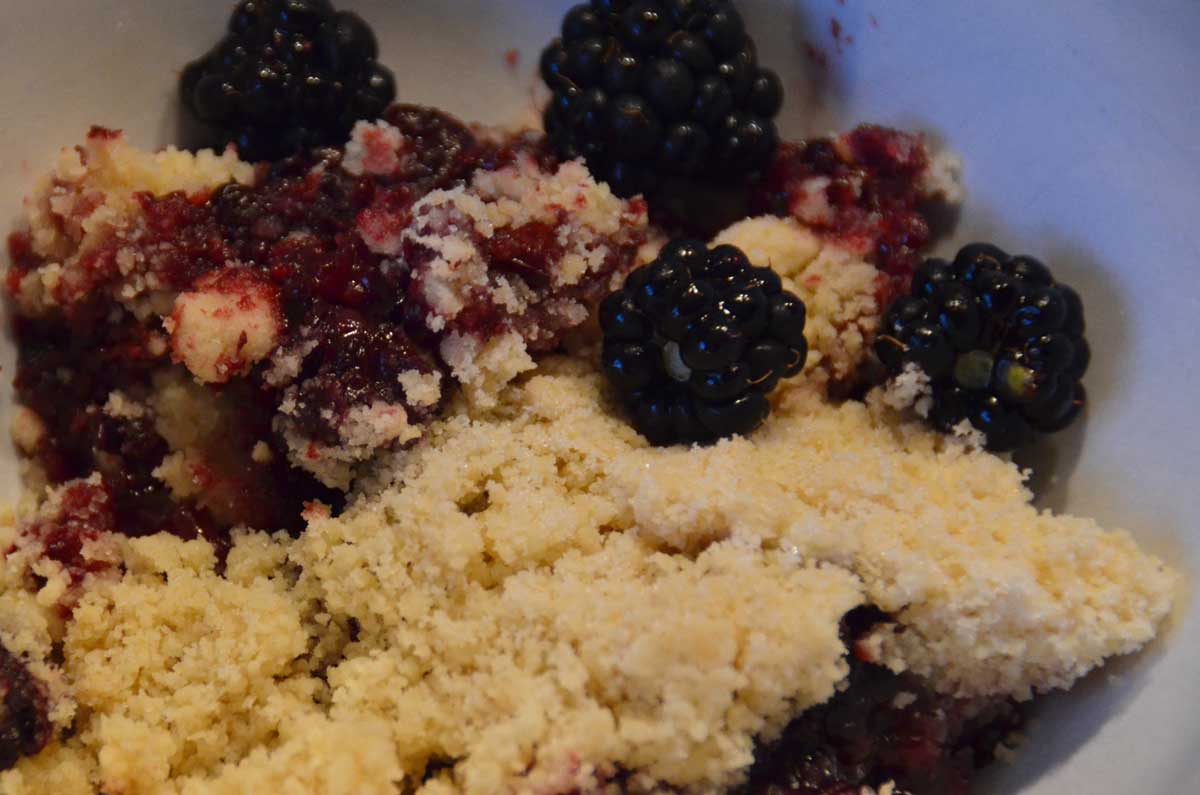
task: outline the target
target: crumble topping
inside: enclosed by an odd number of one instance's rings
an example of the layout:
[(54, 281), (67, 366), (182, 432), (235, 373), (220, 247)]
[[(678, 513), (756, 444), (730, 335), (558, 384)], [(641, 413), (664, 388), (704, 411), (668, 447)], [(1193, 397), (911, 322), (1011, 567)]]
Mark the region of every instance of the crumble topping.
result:
[(294, 390), (289, 390), (289, 396), (282, 402), (276, 424), (287, 445), (289, 458), (294, 464), (312, 473), (325, 485), (343, 490), (349, 489), (354, 479), (357, 466), (369, 461), (383, 448), (390, 445), (403, 445), (420, 437), (422, 433), (421, 427), (411, 421), (406, 406), (377, 400), (371, 403), (352, 406), (335, 424), (338, 439), (334, 445), (309, 438), (296, 430), (289, 420), (300, 415), (303, 409), (296, 399)]
[[(76, 736), (0, 778), (16, 794), (50, 755), (123, 792), (237, 793), (247, 780), (278, 788), (313, 775), (313, 765), (287, 766), (295, 758), (345, 759), (346, 784), (381, 793), (380, 773), (428, 793), (587, 790), (633, 770), (646, 787), (669, 786), (697, 792), (735, 784), (750, 761), (754, 739), (771, 739), (800, 711), (829, 697), (846, 672), (837, 619), (856, 604), (879, 604), (907, 630), (879, 625), (857, 652), (929, 677), (934, 685), (958, 695), (1015, 694), (1067, 685), (1106, 657), (1145, 644), (1168, 607), (1176, 579), (1123, 533), (1102, 530), (1089, 520), (1038, 513), (1013, 464), (928, 431), (877, 401), (832, 405), (804, 378), (784, 387), (778, 408), (755, 436), (694, 450), (649, 448), (615, 412), (598, 374), (586, 362), (551, 357), (487, 408), (459, 399), (412, 449), (396, 453), (392, 471), (339, 518), (313, 511), (303, 537), (239, 535), (220, 578), (210, 545), (162, 536), (121, 542), (124, 574), (87, 589), (63, 641), (67, 677), (84, 719)], [(353, 730), (366, 731), (360, 747), (323, 743)]]
[(356, 176), (367, 174), (386, 176), (392, 174), (401, 167), (401, 157), (405, 142), (403, 135), (400, 130), (385, 121), (380, 120), (376, 122), (358, 121), (352, 129), (350, 139), (346, 146), (342, 166), (347, 172)]
[(412, 294), (429, 309), (424, 321), (430, 331), (451, 335), (486, 335), (495, 328), (516, 330), (532, 351), (552, 349), (564, 331), (583, 323), (594, 304), (618, 284), (630, 267), (647, 225), (645, 204), (617, 199), (604, 184), (596, 183), (581, 162), (566, 162), (548, 175), (531, 155), (519, 155), (513, 164), (491, 171), (477, 171), (468, 185), (430, 193), (412, 208), (412, 220), (393, 251), (391, 246), (380, 253), (396, 255), (401, 244), (412, 270)]
[(772, 267), (780, 274), (785, 288), (801, 298), (809, 310), (804, 334), (810, 346), (806, 370), (810, 377), (835, 382), (851, 380), (869, 350), (883, 310), (880, 299), (881, 284), (886, 278), (878, 268), (836, 243), (827, 242), (792, 218), (760, 216), (741, 221), (718, 234), (713, 244), (731, 244), (741, 249), (753, 263)]
[(925, 371), (913, 363), (905, 364), (900, 374), (886, 383), (880, 390), (880, 399), (890, 408), (900, 411), (911, 409), (918, 416), (923, 418), (928, 416), (932, 403), (932, 394), (929, 378)]
[(438, 372), (423, 373), (417, 370), (406, 370), (397, 377), (403, 389), (407, 402), (417, 406), (434, 406), (442, 397), (441, 376)]
[(47, 433), (46, 425), (37, 413), (24, 406), (18, 406), (14, 409), (10, 425), (10, 432), (15, 445), (19, 450), (27, 455), (33, 454), (38, 448)]
[(102, 410), (106, 415), (118, 419), (138, 420), (144, 418), (147, 414), (147, 409), (145, 405), (131, 398), (120, 390), (115, 390), (109, 394)]
[(954, 153), (933, 152), (923, 136), (866, 123), (844, 133), (801, 143), (781, 143), (763, 179), (751, 189), (750, 211), (795, 218), (826, 239), (872, 263), (898, 283), (904, 283), (918, 265), (932, 237), (927, 209), (936, 205), (954, 205), (962, 200), (961, 162)]
[(149, 271), (146, 253), (135, 243), (152, 232), (141, 213), (143, 196), (164, 197), (173, 193), (198, 194), (230, 181), (249, 183), (255, 174), (252, 166), (239, 160), (232, 148), (219, 155), (207, 150), (194, 154), (171, 147), (152, 153), (131, 146), (121, 132), (94, 127), (80, 146), (62, 149), (53, 171), (39, 182), (27, 205), (31, 252), (44, 261), (29, 272), (10, 271), (10, 287), (23, 311), (37, 314), (56, 306), (80, 302), (95, 288), (105, 285), (118, 301), (132, 305), (148, 291), (167, 287)]
[[(169, 523), (184, 536), (226, 531), (240, 523), (267, 529), (298, 525), (299, 512), (281, 522), (280, 514), (306, 500), (340, 501), (330, 490), (345, 490), (378, 453), (416, 440), (456, 377), (480, 400), (532, 366), (532, 353), (556, 347), (628, 271), (646, 228), (645, 204), (617, 199), (578, 163), (555, 164), (527, 137), (480, 144), (462, 123), (431, 109), (395, 105), (384, 122), (358, 125), (345, 151), (323, 150), (257, 171), (231, 154), (142, 153), (117, 132), (93, 131), (83, 147), (65, 151), (55, 175), (40, 185), (30, 208), (30, 231), (12, 236), (8, 287), (17, 299), (22, 362), (17, 395), (31, 413), (18, 417), (15, 430), (36, 461), (30, 476), (58, 483), (99, 472), (128, 481), (119, 491), (123, 533), (161, 527), (162, 502), (186, 495), (203, 510), (175, 515)], [(114, 386), (144, 401), (173, 361), (201, 383), (229, 387), (238, 396), (222, 414), (239, 428), (227, 451), (163, 443), (157, 417), (108, 413), (96, 419)], [(394, 247), (380, 247), (372, 232), (375, 221), (396, 235)], [(262, 489), (288, 469), (287, 489)], [(149, 495), (159, 506), (143, 512), (137, 495)], [(121, 460), (137, 449), (145, 467)], [(138, 468), (136, 479), (119, 473)]]
[(468, 398), (481, 405), (494, 405), (498, 391), (518, 375), (533, 369), (536, 365), (519, 334), (511, 332), (484, 342), (475, 337), (452, 332), (441, 343), (440, 352), (457, 381), (462, 385)]
[(240, 267), (227, 267), (202, 277), (192, 289), (177, 296), (170, 320), (166, 324), (171, 335), (172, 356), (201, 381), (209, 383), (225, 383), (234, 377), (247, 374), (252, 366), (269, 355), (279, 343), (282, 323), (277, 289), (254, 271)]

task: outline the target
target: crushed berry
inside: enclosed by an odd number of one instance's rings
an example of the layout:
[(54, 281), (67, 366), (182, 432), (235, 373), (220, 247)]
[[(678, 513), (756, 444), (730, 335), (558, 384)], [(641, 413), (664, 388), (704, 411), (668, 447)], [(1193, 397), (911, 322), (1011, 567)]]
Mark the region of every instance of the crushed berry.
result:
[[(357, 401), (400, 400), (399, 373), (406, 370), (433, 371), (431, 359), (404, 341), (402, 299), (408, 286), (407, 275), (368, 250), (355, 230), (359, 214), (382, 194), (410, 205), (426, 192), (465, 176), (476, 165), (479, 148), (465, 125), (435, 110), (402, 106), (390, 117), (408, 136), (409, 172), (381, 183), (340, 170), (341, 150), (319, 149), (263, 167), (256, 186), (227, 184), (206, 197), (138, 195), (146, 228), (136, 248), (162, 286), (184, 291), (206, 274), (234, 261), (262, 271), (280, 290), (285, 349), (312, 342), (318, 346), (301, 375), (308, 400), (298, 430), (317, 439), (328, 437), (337, 417)], [(152, 376), (168, 365), (156, 325), (115, 310), (105, 287), (119, 276), (116, 254), (127, 242), (115, 238), (92, 251), (72, 294), (59, 296), (64, 310), (41, 317), (17, 316), (14, 322), (20, 353), (15, 385), (19, 402), (37, 412), (48, 430), (34, 455), (52, 484), (101, 473), (114, 517), (109, 528), (134, 536), (167, 530), (185, 538), (206, 537), (221, 546), (236, 525), (299, 530), (304, 502), (340, 505), (340, 495), (286, 463), (286, 448), (272, 426), (281, 392), (264, 381), (261, 370), (222, 389), (227, 403), (238, 408), (232, 426), (203, 453), (206, 471), (193, 473), (204, 485), (204, 505), (175, 496), (152, 472), (169, 450), (151, 415), (139, 420), (109, 417), (100, 408), (117, 389), (138, 401), (152, 392)], [(21, 276), (39, 266), (25, 234), (9, 238), (9, 289), (15, 293)], [(250, 453), (261, 440), (273, 453), (268, 463), (252, 462)]]
[[(851, 654), (848, 686), (826, 703), (810, 709), (795, 720), (775, 743), (759, 749), (747, 782), (737, 795), (856, 795), (865, 786), (876, 788), (893, 781), (899, 795), (967, 795), (974, 770), (992, 762), (997, 746), (1022, 726), (1022, 717), (1014, 701), (1000, 699), (962, 700), (936, 694), (920, 679), (910, 674), (898, 674)], [(858, 608), (843, 621), (843, 634), (852, 649), (857, 638), (887, 616), (874, 608)]]
[(113, 517), (106, 527), (135, 537), (165, 530), (185, 539), (204, 537), (222, 549), (229, 528), (238, 524), (277, 529), (299, 529), (303, 500), (319, 499), (335, 505), (334, 495), (286, 465), (281, 454), (270, 466), (250, 463), (250, 451), (258, 440), (270, 438), (273, 405), (256, 389), (231, 384), (230, 403), (240, 407), (236, 421), (206, 453), (212, 480), (203, 509), (192, 500), (179, 499), (152, 473), (169, 450), (149, 414), (139, 418), (110, 416), (100, 409), (113, 391), (121, 391), (135, 401), (151, 392), (152, 375), (166, 365), (162, 356), (151, 351), (150, 330), (126, 314), (113, 321), (101, 301), (91, 301), (67, 313), (40, 318), (16, 317), (14, 323), (20, 356), (14, 385), (19, 402), (35, 411), (48, 428), (33, 456), (51, 483), (62, 483), (101, 472)]
[(532, 286), (543, 287), (548, 284), (553, 264), (562, 256), (563, 250), (557, 240), (555, 226), (539, 222), (531, 222), (518, 227), (505, 227), (496, 231), (491, 238), (485, 240), (486, 251), (485, 256), (489, 258), (494, 269), (503, 273), (512, 273), (520, 276)]
[(23, 535), (40, 546), (44, 558), (60, 563), (69, 574), (73, 585), (79, 584), (88, 574), (106, 570), (110, 564), (89, 559), (83, 551), (86, 544), (114, 531), (116, 527), (111, 494), (103, 484), (98, 485), (87, 481), (74, 481), (62, 490), (57, 511), (53, 516), (36, 521), (23, 528)]
[[(302, 344), (314, 346), (306, 358), (299, 382), (296, 402), (300, 407), (294, 424), (307, 438), (333, 445), (339, 442), (337, 418), (344, 417), (352, 407), (380, 401), (393, 404), (403, 403), (404, 395), (398, 378), (401, 373), (414, 370), (421, 373), (437, 372), (437, 363), (429, 352), (412, 341), (398, 323), (374, 321), (362, 313), (343, 306), (328, 306), (321, 309), (314, 323), (302, 332)], [(414, 407), (409, 407), (410, 420), (416, 421), (428, 417), (433, 407)]]
[[(373, 219), (387, 226), (379, 234), (400, 237), (413, 205), (431, 190), (452, 187), (479, 169), (497, 169), (528, 158), (547, 172), (558, 166), (543, 137), (528, 134), (482, 139), (457, 119), (430, 108), (396, 104), (383, 115), (402, 134), (395, 170), (359, 175), (342, 168), (342, 149), (317, 148), (259, 167), (254, 185), (227, 184), (205, 194), (138, 195), (142, 224), (134, 237), (113, 236), (89, 253), (68, 293), (55, 293), (58, 309), (40, 316), (17, 316), (14, 322), (20, 353), (15, 385), (19, 402), (39, 415), (47, 430), (32, 455), (54, 485), (100, 472), (112, 515), (111, 528), (135, 536), (166, 530), (184, 538), (204, 537), (223, 549), (232, 526), (301, 530), (303, 505), (320, 501), (338, 511), (342, 496), (287, 460), (297, 438), (335, 446), (341, 422), (355, 406), (403, 404), (410, 422), (425, 422), (438, 405), (408, 405), (399, 377), (404, 373), (446, 374), (435, 353), (439, 339), (423, 322), (428, 314), (412, 271), (429, 252), (406, 251), (399, 259), (383, 256), (365, 243)], [(279, 292), (279, 352), (297, 368), (279, 375), (271, 358), (255, 364), (248, 374), (221, 385), (214, 394), (231, 415), (221, 435), (185, 461), (201, 494), (181, 499), (154, 472), (170, 451), (150, 402), (158, 375), (170, 367), (171, 346), (156, 318), (140, 319), (110, 298), (123, 276), (117, 259), (133, 253), (149, 281), (170, 291), (189, 292), (211, 282), (211, 274), (232, 265), (257, 272)], [(533, 223), (475, 241), (498, 274), (520, 275), (534, 290), (550, 289), (550, 270), (563, 252), (552, 225)], [(532, 351), (559, 344), (552, 309), (533, 307), (521, 317), (511, 318), (483, 294), (456, 318), (455, 330), (487, 338), (506, 324), (528, 337)], [(600, 278), (554, 291), (565, 300), (598, 304), (612, 274), (632, 252), (621, 250), (599, 268)], [(16, 294), (22, 276), (45, 264), (32, 253), (28, 235), (11, 236), (9, 290)], [(110, 416), (102, 408), (115, 390), (145, 409), (140, 418)]]
[(22, 661), (0, 642), (0, 772), (13, 767), (21, 756), (34, 756), (47, 745), (52, 735), (52, 729), (48, 713), (48, 700), (42, 686), (33, 676)]
[(444, 188), (465, 177), (478, 165), (484, 150), (470, 130), (458, 120), (437, 110), (416, 105), (394, 104), (384, 113), (384, 120), (398, 129), (415, 155), (402, 161), (402, 170), (392, 177), (411, 186), (422, 193), (435, 189)]
[(932, 237), (926, 213), (929, 197), (922, 187), (922, 175), (929, 165), (929, 154), (918, 136), (875, 125), (863, 125), (842, 136), (781, 145), (763, 179), (750, 192), (751, 213), (771, 213), (783, 216), (794, 215), (814, 230), (857, 251), (888, 274), (907, 283)]

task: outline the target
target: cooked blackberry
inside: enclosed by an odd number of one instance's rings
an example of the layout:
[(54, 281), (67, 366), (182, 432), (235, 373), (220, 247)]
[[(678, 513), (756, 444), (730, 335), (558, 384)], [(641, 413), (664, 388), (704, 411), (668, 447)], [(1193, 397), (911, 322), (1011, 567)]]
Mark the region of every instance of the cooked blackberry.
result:
[(241, 0), (230, 18), (227, 36), (206, 55), (185, 67), (179, 82), (183, 105), (216, 133), (212, 145), (236, 144), (243, 159), (272, 161), (306, 148), (343, 143), (355, 121), (379, 117), (396, 96), (392, 73), (376, 61), (378, 46), (371, 28), (354, 12), (336, 12), (328, 0)]
[(932, 407), (927, 420), (947, 433), (965, 420), (985, 435), (989, 449), (1008, 452), (1026, 444), (1034, 432), (1049, 433), (1063, 429), (1075, 420), (1087, 402), (1081, 381), (1090, 361), (1081, 300), (1072, 287), (1056, 282), (1047, 266), (1029, 256), (1011, 256), (989, 244), (971, 244), (960, 250), (952, 264), (938, 259), (927, 260), (914, 274), (910, 295), (898, 299), (885, 314), (874, 351), (893, 376), (913, 364), (931, 379)]
[(876, 623), (889, 621), (887, 615), (865, 605), (850, 612), (843, 620), (843, 638), (854, 652), (846, 656), (849, 672), (844, 685), (827, 701), (800, 714), (773, 742), (759, 746), (744, 783), (734, 790), (734, 795), (860, 795), (865, 791), (889, 792), (893, 795), (967, 795), (976, 770), (990, 763), (1026, 722), (1024, 712), (1016, 702), (1004, 699), (959, 699), (934, 692), (927, 682), (909, 672), (898, 674), (860, 657), (856, 646)]
[(23, 756), (34, 756), (43, 749), (51, 739), (52, 729), (48, 714), (47, 700), (42, 687), (29, 671), (19, 657), (13, 654), (0, 642), (0, 772), (9, 769)]
[(782, 288), (779, 278), (770, 268), (753, 266), (739, 249), (725, 244), (709, 250), (701, 242), (680, 238), (668, 244), (654, 262), (631, 273), (622, 289), (608, 296), (599, 308), (604, 340), (602, 369), (628, 405), (636, 429), (655, 445), (709, 441), (752, 431), (764, 421), (771, 409), (766, 397), (780, 380), (800, 373), (807, 355), (804, 302)]
[(775, 72), (758, 67), (754, 44), (746, 34), (743, 22), (731, 0), (664, 0), (660, 2), (621, 2), (594, 0), (571, 8), (562, 22), (562, 35), (543, 52), (540, 71), (554, 95), (545, 113), (546, 131), (561, 158), (585, 157), (593, 173), (623, 197), (652, 192), (664, 178), (694, 178), (721, 182), (745, 179), (767, 166), (778, 140), (774, 123), (783, 101), (781, 82)]

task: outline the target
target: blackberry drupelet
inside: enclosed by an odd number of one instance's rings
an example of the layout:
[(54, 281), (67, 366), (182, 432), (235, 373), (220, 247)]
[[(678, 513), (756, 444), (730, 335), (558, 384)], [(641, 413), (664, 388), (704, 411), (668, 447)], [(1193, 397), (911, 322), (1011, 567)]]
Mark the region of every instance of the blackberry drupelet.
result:
[(554, 95), (545, 113), (546, 132), (562, 159), (585, 157), (592, 172), (621, 197), (652, 192), (665, 178), (690, 178), (721, 182), (743, 180), (767, 167), (778, 139), (773, 119), (783, 103), (782, 85), (776, 73), (758, 66), (755, 48), (731, 0), (662, 0), (658, 2), (630, 2), (626, 0), (596, 0), (571, 8), (562, 22), (562, 34), (542, 54), (541, 73)]
[(725, 244), (709, 250), (702, 242), (678, 238), (667, 245), (655, 261), (631, 273), (622, 289), (606, 297), (599, 310), (604, 342), (602, 358), (604, 372), (629, 407), (634, 426), (654, 445), (708, 441), (753, 431), (765, 420), (771, 408), (766, 397), (781, 379), (797, 375), (804, 366), (808, 350), (804, 334), (806, 307), (799, 298), (782, 289), (779, 277), (768, 267), (754, 267), (739, 249)]
[(243, 158), (250, 160), (274, 160), (307, 148), (344, 143), (355, 120), (378, 118), (396, 96), (392, 73), (376, 61), (378, 46), (371, 28), (354, 12), (336, 12), (328, 0), (241, 0), (230, 18), (227, 36), (206, 55), (185, 67), (180, 79), (181, 100), (187, 109), (218, 132), (216, 144), (236, 143)]
[(1015, 450), (1028, 442), (1034, 432), (1049, 433), (1064, 429), (1076, 419), (1087, 402), (1081, 381), (1090, 361), (1082, 303), (1076, 290), (1055, 281), (1048, 267), (1032, 257), (1010, 256), (993, 245), (978, 243), (961, 248), (952, 264), (938, 259), (927, 260), (914, 274), (910, 294), (897, 300), (885, 314), (874, 352), (894, 377), (911, 364), (921, 369), (931, 380), (932, 406), (927, 419), (936, 428), (948, 432), (966, 420), (986, 437), (988, 449), (999, 452)]

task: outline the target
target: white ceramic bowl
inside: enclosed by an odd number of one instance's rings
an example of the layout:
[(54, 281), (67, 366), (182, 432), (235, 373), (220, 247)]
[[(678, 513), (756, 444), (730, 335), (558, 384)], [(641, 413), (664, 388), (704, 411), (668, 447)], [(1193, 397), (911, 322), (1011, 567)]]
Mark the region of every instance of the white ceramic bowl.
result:
[[(1194, 83), (1200, 71), (1200, 5), (1193, 0), (1087, 0), (899, 3), (892, 0), (744, 0), (743, 9), (760, 44), (761, 60), (782, 72), (788, 92), (783, 131), (793, 137), (869, 120), (925, 130), (964, 156), (969, 197), (952, 244), (976, 237), (1043, 257), (1084, 296), (1095, 358), (1087, 383), (1093, 401), (1085, 425), (1057, 438), (1035, 457), (1041, 472), (1054, 462), (1055, 480), (1037, 477), (1043, 503), (1128, 528), (1188, 573), (1200, 559), (1200, 510), (1197, 331), (1200, 315), (1200, 104)], [(77, 142), (92, 122), (125, 129), (141, 145), (165, 144), (176, 139), (175, 69), (216, 40), (228, 7), (218, 0), (0, 0), (0, 218), (7, 227), (18, 220), (21, 197), (59, 146)], [(1143, 656), (1113, 664), (1066, 696), (1047, 698), (1016, 766), (991, 773), (982, 789), (989, 793), (1163, 795), (1200, 791), (1200, 627), (1195, 596), (1188, 595), (1167, 635)], [(543, 0), (346, 0), (369, 19), (380, 35), (383, 59), (397, 71), (401, 98), (438, 105), (472, 120), (506, 121), (532, 114), (535, 60), (568, 3)], [(0, 454), (0, 482), (15, 492), (15, 465), (6, 438)], [(4, 374), (12, 373), (13, 345), (5, 340), (0, 356)], [(504, 64), (509, 49), (522, 55), (516, 70)], [(6, 387), (0, 410), (12, 407)]]

